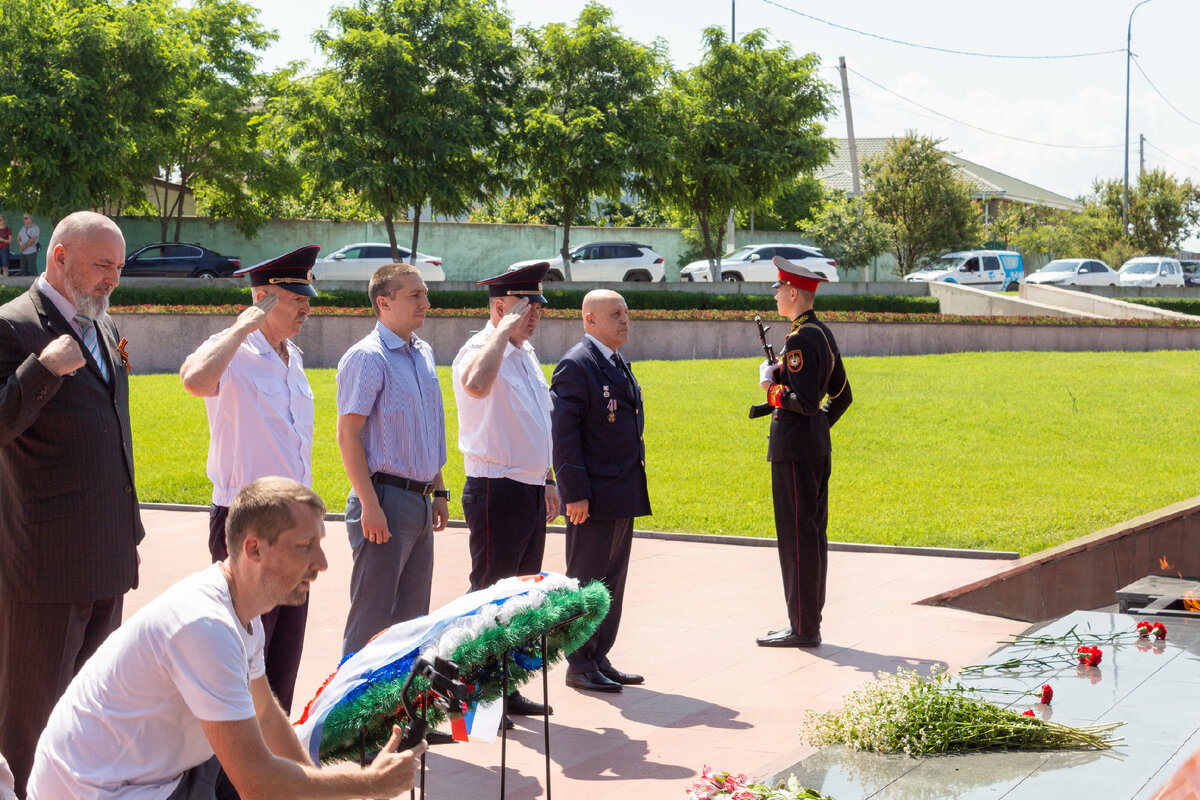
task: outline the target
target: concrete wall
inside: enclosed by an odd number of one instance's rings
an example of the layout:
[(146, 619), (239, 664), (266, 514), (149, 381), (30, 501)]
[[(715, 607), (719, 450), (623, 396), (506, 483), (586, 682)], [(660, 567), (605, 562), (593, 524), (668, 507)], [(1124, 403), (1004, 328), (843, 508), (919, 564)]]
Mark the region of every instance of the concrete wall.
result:
[(1012, 316), (1101, 317), (1099, 315), (1051, 305), (948, 282), (930, 282), (930, 294), (938, 298), (941, 314), (968, 316)]
[[(832, 329), (844, 356), (881, 356), (994, 351), (1146, 351), (1170, 349), (1200, 349), (1200, 328), (1167, 328), (1031, 325), (995, 325), (920, 323), (832, 323)], [(622, 350), (634, 361), (762, 357), (755, 326), (749, 321), (634, 320), (631, 342)], [(176, 372), (185, 357), (210, 335), (232, 324), (233, 316), (188, 314), (175, 315), (125, 314), (114, 316), (122, 335), (130, 340), (128, 350), (134, 373)], [(343, 352), (375, 325), (372, 317), (319, 316), (310, 318), (296, 341), (303, 351), (306, 365), (313, 368), (335, 367)], [(432, 345), (438, 365), (449, 365), (463, 342), (487, 322), (483, 316), (471, 318), (429, 317), (419, 335)], [(554, 363), (583, 336), (579, 320), (544, 319), (533, 341), (542, 363)]]
[(1148, 319), (1197, 320), (1196, 316), (1119, 300), (1066, 288), (1023, 283), (1020, 289), (1020, 297), (1025, 300), (1079, 311), (1087, 314), (1117, 319)]
[[(1148, 575), (1200, 577), (1200, 496), (1155, 511), (1048, 550), (1021, 559), (1000, 574), (924, 599), (922, 604), (950, 606), (979, 613), (1034, 622), (1059, 617), (1078, 609), (1093, 609), (1116, 603), (1116, 591)], [(1159, 562), (1164, 557), (1171, 566), (1164, 571)]]

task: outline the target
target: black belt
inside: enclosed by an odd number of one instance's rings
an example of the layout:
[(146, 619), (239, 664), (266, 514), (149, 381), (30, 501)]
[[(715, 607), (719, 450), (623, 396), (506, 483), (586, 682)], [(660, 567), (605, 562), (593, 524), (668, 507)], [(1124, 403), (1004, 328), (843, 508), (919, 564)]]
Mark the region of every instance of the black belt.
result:
[(427, 496), (433, 492), (434, 488), (433, 482), (421, 482), (402, 477), (395, 476), (385, 473), (373, 473), (371, 477), (372, 482), (393, 486)]

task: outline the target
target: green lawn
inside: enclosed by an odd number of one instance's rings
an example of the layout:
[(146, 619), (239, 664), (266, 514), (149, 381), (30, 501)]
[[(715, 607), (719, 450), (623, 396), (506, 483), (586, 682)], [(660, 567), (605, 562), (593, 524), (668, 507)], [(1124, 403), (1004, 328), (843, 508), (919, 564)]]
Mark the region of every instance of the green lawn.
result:
[[(1036, 551), (1199, 493), (1196, 484), (1197, 427), (1200, 423), (1200, 353), (998, 353), (846, 359), (856, 401), (835, 429), (829, 537), (839, 541)], [(754, 360), (641, 362), (636, 367), (646, 395), (648, 464), (654, 516), (638, 520), (639, 528), (755, 536), (773, 536), (768, 465), (765, 461), (767, 419), (748, 420), (747, 405), (761, 399)], [(139, 492), (142, 500), (209, 503), (211, 490), (204, 471), (208, 437), (203, 402), (186, 395), (175, 375), (134, 376), (131, 389)], [(315, 485), (331, 509), (342, 509), (348, 487), (335, 445), (335, 387), (333, 370), (310, 370), (317, 406)], [(462, 484), (462, 461), (456, 447), (456, 412), (447, 368), (439, 370), (446, 399), (449, 460), (445, 478), (456, 495)], [(461, 519), (461, 506), (452, 501), (451, 515)]]

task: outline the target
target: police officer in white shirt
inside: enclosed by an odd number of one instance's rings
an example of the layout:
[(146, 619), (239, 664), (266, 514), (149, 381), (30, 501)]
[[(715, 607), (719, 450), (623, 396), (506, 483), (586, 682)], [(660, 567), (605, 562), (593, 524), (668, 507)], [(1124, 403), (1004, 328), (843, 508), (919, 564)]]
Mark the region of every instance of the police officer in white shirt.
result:
[[(559, 498), (553, 477), (549, 388), (530, 339), (536, 329), (545, 303), (541, 283), (550, 265), (545, 262), (499, 274), (478, 283), (489, 288), (490, 319), (483, 330), (469, 339), (454, 359), (452, 373), (459, 420), (459, 448), (463, 452), (466, 478), (461, 500), (468, 528), (472, 566), (469, 585), (472, 591), (492, 585), (502, 578), (541, 572), (546, 524), (560, 514)], [(543, 706), (515, 693), (509, 696), (507, 712), (518, 714), (543, 714)]]
[[(226, 559), (225, 524), (229, 504), (243, 486), (261, 477), (282, 475), (311, 488), (314, 415), (313, 394), (303, 370), (302, 351), (289, 340), (297, 334), (310, 314), (309, 298), (314, 297), (312, 270), (320, 246), (310, 245), (234, 273), (249, 276), (254, 303), (242, 312), (230, 327), (212, 336), (184, 361), (180, 373), (186, 391), (205, 400), (211, 434), (207, 472), (213, 484), (209, 547), (214, 562)], [(306, 625), (308, 603), (297, 606), (281, 606), (262, 617), (266, 639), (266, 676), (284, 711), (290, 713)]]

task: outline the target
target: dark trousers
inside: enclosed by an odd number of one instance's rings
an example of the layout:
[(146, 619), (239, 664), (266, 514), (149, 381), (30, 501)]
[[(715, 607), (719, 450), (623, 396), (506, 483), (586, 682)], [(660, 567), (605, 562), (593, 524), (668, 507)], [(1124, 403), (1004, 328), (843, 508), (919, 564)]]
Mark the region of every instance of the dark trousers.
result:
[(789, 620), (793, 632), (805, 637), (814, 637), (820, 634), (821, 616), (826, 594), (827, 556), (828, 483), (831, 467), (831, 456), (795, 461), (772, 462), (772, 488), (778, 549)]
[(32, 768), (37, 742), (55, 705), (75, 675), (111, 632), (116, 630), (122, 619), (123, 597), (78, 603), (24, 603), (8, 598), (0, 598), (0, 747), (14, 774), (17, 798), (25, 798), (25, 786)]
[[(300, 606), (279, 606), (261, 617), (265, 636), (264, 660), (268, 682), (284, 711), (290, 715), (294, 694), (295, 684), (302, 653), (308, 609), (308, 599)], [(225, 524), (229, 507), (212, 505), (210, 509), (210, 527), (209, 550), (214, 562), (223, 560), (228, 556), (225, 541)]]
[(608, 613), (592, 637), (577, 650), (567, 656), (570, 672), (581, 673), (611, 667), (607, 656), (615, 642), (621, 618), (624, 592), (632, 542), (633, 519), (603, 520), (589, 518), (580, 526), (568, 521), (566, 531), (566, 574), (584, 585), (594, 580), (601, 580), (610, 592), (611, 601)]
[(504, 578), (540, 573), (544, 551), (546, 526), (545, 486), (527, 484), (505, 478), (493, 479), (467, 476), (462, 495), (464, 517), (469, 529), (469, 546), (472, 563), (469, 590), (474, 591), (491, 585)]

